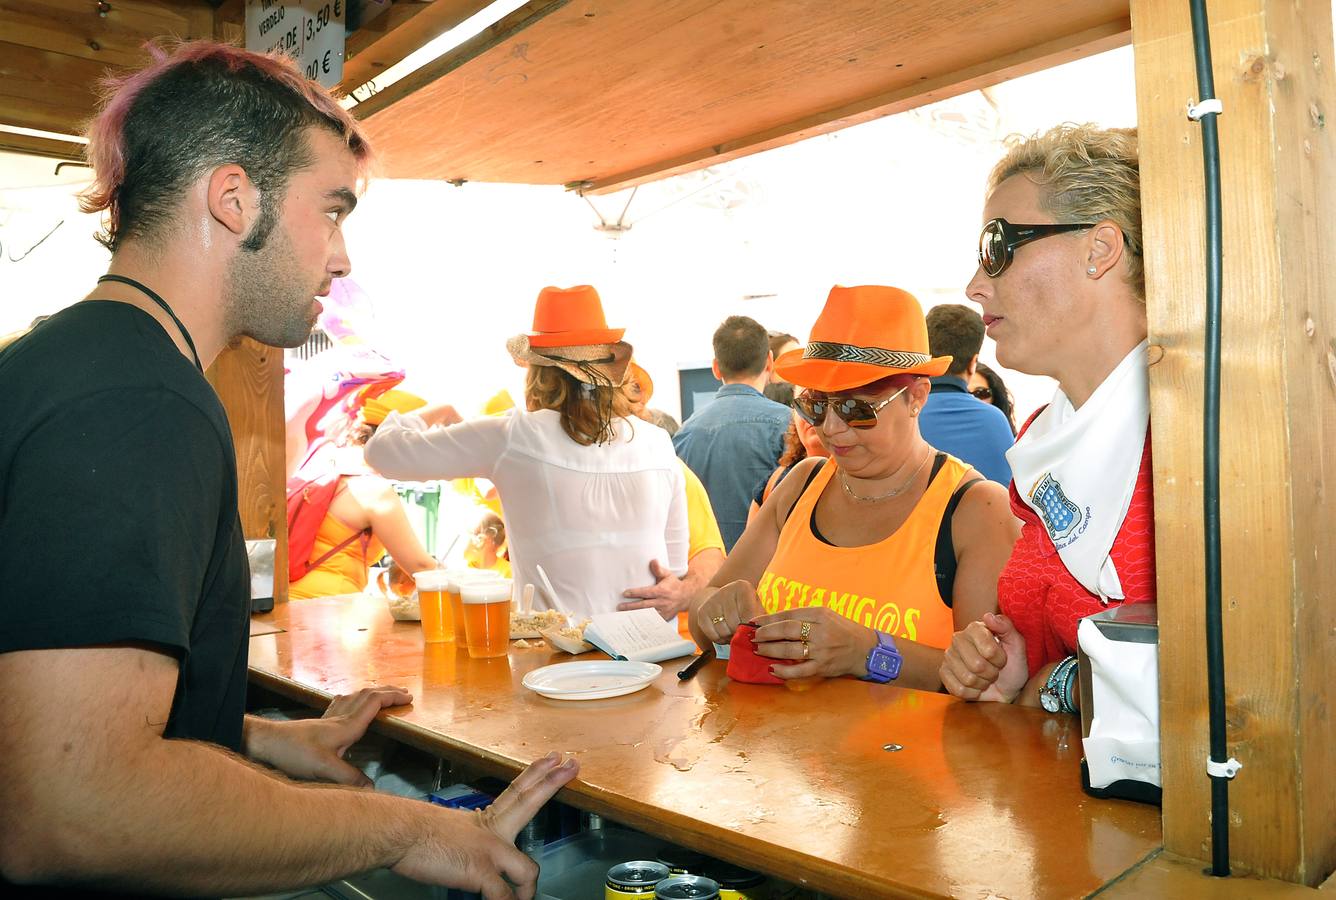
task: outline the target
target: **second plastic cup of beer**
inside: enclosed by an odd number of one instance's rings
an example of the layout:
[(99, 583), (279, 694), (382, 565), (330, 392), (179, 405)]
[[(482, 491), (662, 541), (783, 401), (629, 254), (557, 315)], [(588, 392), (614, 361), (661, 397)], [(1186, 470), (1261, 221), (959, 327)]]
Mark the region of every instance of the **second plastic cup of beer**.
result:
[(448, 572), (440, 569), (431, 569), (415, 573), (413, 577), (418, 590), (420, 611), (424, 642), (431, 643), (453, 642), (455, 638), (454, 612), (446, 593), (449, 582)]
[(461, 600), (464, 613), (467, 648), (471, 658), (485, 658), (506, 656), (509, 648), (510, 617), (512, 593), (512, 582), (507, 579), (484, 581), (465, 581), (461, 586)]
[(481, 570), (470, 568), (446, 569), (449, 576), (446, 589), (449, 604), (453, 607), (455, 642), (461, 646), (466, 644), (465, 619), (461, 598), (462, 584), (472, 581), (486, 581), (495, 582), (503, 577), (491, 570)]

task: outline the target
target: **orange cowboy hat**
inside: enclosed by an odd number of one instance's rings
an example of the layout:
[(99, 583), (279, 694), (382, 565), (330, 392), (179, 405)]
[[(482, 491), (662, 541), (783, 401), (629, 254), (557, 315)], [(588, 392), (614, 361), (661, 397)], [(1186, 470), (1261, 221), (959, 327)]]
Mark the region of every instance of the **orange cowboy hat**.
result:
[(533, 331), (513, 337), (507, 341), (506, 348), (518, 364), (558, 367), (583, 383), (619, 386), (623, 383), (632, 353), (631, 344), (621, 340), (625, 329), (608, 329), (600, 300), (594, 287), (585, 285), (566, 289), (546, 287), (540, 292), (535, 307)]
[(826, 392), (849, 390), (896, 374), (942, 375), (950, 365), (951, 356), (934, 357), (930, 355), (926, 325), (921, 306), (915, 297), (906, 291), (893, 287), (871, 285), (853, 287), (833, 286), (805, 347), (785, 352), (775, 364), (775, 374), (798, 386)]
[(625, 329), (610, 329), (607, 325), (600, 298), (594, 287), (586, 285), (568, 288), (544, 287), (538, 296), (533, 317), (533, 330), (526, 335), (530, 346), (535, 348), (558, 347), (615, 343), (622, 340)]

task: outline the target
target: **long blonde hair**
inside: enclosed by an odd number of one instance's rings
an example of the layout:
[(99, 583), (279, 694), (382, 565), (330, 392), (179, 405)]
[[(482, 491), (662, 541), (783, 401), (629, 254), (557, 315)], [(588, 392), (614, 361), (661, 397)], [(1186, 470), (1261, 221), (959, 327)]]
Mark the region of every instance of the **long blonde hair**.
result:
[(1131, 128), (1104, 129), (1092, 124), (1065, 123), (1027, 137), (1015, 135), (1008, 139), (1008, 152), (990, 173), (987, 190), (990, 195), (1004, 180), (1021, 173), (1041, 186), (1041, 206), (1059, 222), (1096, 222), (1106, 219), (1115, 223), (1123, 233), (1126, 250), (1127, 280), (1142, 303), (1145, 298), (1137, 132)]
[(526, 378), (526, 405), (529, 410), (551, 409), (560, 413), (562, 429), (573, 441), (585, 446), (612, 442), (617, 436), (615, 419), (631, 417), (630, 402), (621, 388), (610, 384), (598, 385), (583, 383), (563, 370), (554, 366), (530, 365)]

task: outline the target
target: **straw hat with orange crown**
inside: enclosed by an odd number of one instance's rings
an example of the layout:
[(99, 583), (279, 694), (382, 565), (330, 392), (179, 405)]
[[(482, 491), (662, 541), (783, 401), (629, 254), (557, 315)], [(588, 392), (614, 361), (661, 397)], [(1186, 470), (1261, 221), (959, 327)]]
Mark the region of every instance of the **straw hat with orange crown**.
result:
[(505, 345), (517, 363), (529, 366), (548, 366), (560, 368), (584, 384), (618, 386), (623, 383), (631, 358), (632, 346), (621, 339), (626, 329), (608, 327), (599, 295), (591, 285), (581, 285), (570, 288), (544, 287), (536, 300), (532, 331), (512, 337)]

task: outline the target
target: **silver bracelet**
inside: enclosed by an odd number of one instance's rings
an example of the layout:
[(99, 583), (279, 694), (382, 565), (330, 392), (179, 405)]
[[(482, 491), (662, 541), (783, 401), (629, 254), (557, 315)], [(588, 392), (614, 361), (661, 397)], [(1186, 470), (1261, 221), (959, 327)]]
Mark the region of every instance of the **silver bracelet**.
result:
[(1070, 664), (1059, 685), (1059, 694), (1062, 712), (1076, 714), (1078, 710), (1075, 705), (1073, 687), (1078, 676), (1079, 663), (1077, 657), (1069, 657)]

